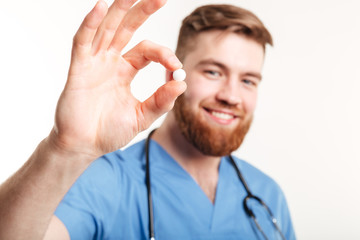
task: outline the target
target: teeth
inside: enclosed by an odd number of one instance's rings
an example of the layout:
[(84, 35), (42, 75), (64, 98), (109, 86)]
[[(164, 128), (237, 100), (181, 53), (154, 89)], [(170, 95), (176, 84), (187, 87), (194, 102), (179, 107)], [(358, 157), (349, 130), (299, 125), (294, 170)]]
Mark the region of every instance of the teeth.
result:
[(225, 113), (216, 112), (212, 111), (211, 114), (216, 117), (222, 119), (226, 120), (233, 119), (233, 116)]

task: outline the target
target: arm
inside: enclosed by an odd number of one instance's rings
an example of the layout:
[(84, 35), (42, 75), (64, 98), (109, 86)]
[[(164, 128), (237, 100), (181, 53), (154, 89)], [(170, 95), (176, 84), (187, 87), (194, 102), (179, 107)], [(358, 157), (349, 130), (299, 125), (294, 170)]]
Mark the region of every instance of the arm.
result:
[(29, 159), (20, 170), (0, 186), (0, 239), (41, 239), (45, 236), (51, 238), (58, 231), (62, 232), (66, 240), (68, 236), (62, 224), (53, 214), (60, 201), (74, 182), (93, 160), (104, 154), (120, 148), (126, 144), (139, 132), (145, 129), (160, 116), (171, 109), (175, 100), (186, 88), (185, 83), (173, 81), (168, 82), (157, 90), (150, 98), (143, 102), (139, 102), (130, 92), (130, 83), (137, 72), (151, 61), (159, 62), (170, 71), (180, 68), (181, 64), (175, 56), (169, 49), (144, 41), (125, 54), (120, 53), (131, 38), (134, 32), (147, 18), (164, 4), (165, 0), (143, 0), (133, 6), (135, 0), (116, 0), (108, 9), (104, 1), (99, 1), (91, 12), (87, 15), (74, 38), (72, 57), (67, 82), (58, 102), (54, 127), (48, 137), (43, 140)]

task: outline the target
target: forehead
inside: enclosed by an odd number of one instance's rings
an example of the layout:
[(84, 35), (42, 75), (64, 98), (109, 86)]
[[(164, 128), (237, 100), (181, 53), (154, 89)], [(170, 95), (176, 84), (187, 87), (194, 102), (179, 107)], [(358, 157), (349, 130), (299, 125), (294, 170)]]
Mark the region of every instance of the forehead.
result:
[(243, 35), (230, 32), (216, 30), (214, 31), (203, 32), (194, 38), (194, 45), (191, 50), (190, 49), (183, 61), (184, 65), (194, 65), (207, 59), (211, 59), (221, 63), (230, 68), (247, 71), (261, 71), (264, 59), (264, 49), (259, 43)]

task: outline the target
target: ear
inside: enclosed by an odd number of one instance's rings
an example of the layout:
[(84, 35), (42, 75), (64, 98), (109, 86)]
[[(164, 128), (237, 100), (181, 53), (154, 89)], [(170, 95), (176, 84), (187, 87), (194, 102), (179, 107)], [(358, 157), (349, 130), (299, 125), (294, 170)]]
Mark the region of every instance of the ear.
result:
[(166, 76), (166, 82), (168, 82), (172, 80), (173, 80), (173, 78), (172, 73), (174, 73), (168, 70), (167, 69), (165, 74), (166, 74), (165, 78)]

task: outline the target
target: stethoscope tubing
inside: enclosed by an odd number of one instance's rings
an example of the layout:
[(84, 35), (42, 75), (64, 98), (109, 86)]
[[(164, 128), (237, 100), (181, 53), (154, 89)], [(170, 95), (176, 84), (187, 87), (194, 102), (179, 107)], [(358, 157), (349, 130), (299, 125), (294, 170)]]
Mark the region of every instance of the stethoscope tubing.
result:
[[(269, 207), (258, 197), (252, 194), (248, 185), (234, 160), (230, 154), (229, 158), (238, 176), (240, 181), (246, 190), (247, 194), (243, 201), (243, 206), (246, 213), (254, 222), (257, 228), (265, 239), (268, 240), (268, 238), (259, 224), (255, 215), (251, 209), (247, 205), (248, 199), (253, 199), (257, 201), (265, 208), (269, 215), (271, 219), (273, 225), (280, 235), (282, 240), (286, 240), (286, 239), (277, 223), (276, 219), (273, 215)], [(148, 202), (149, 224), (149, 235), (150, 233), (149, 240), (155, 240), (154, 222), (152, 197), (151, 190), (150, 165), (150, 160), (149, 162), (150, 156), (149, 157), (150, 148), (149, 150), (150, 140), (152, 135), (156, 129), (151, 131), (146, 140), (145, 148), (146, 162), (146, 182)]]

